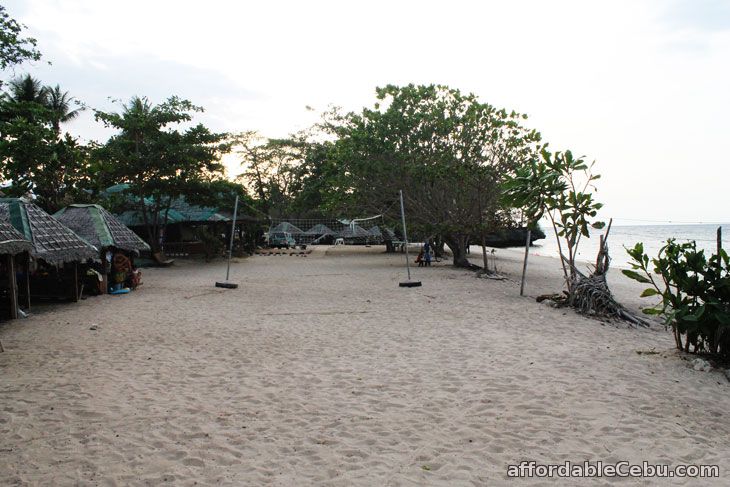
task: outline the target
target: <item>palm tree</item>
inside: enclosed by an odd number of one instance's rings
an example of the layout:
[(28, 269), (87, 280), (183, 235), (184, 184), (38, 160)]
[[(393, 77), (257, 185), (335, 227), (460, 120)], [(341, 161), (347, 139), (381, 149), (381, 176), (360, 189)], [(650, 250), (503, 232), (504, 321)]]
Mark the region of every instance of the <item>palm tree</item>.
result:
[(16, 78), (9, 82), (10, 87), (10, 91), (8, 95), (9, 100), (15, 102), (34, 102), (45, 106), (48, 99), (48, 88), (42, 85), (41, 81), (32, 77), (31, 75), (27, 74), (25, 76)]
[[(62, 91), (58, 84), (54, 87), (42, 85), (41, 81), (28, 74), (12, 80), (9, 84), (9, 90), (4, 99), (16, 108), (10, 112), (23, 114), (30, 119), (35, 119), (38, 113), (33, 113), (32, 104), (39, 105), (48, 111), (42, 118), (49, 120), (56, 136), (60, 138), (60, 124), (67, 122), (77, 117), (84, 109), (75, 98), (70, 96), (67, 91)], [(77, 108), (72, 107), (77, 104)]]
[[(60, 124), (67, 122), (77, 117), (85, 108), (73, 97), (69, 96), (68, 92), (62, 91), (58, 84), (54, 87), (44, 87), (47, 93), (47, 97), (45, 105), (52, 113), (52, 122), (53, 128), (57, 136), (60, 134)], [(75, 104), (78, 108), (72, 109), (71, 104)]]
[(15, 78), (8, 83), (8, 91), (0, 95), (0, 118), (3, 120), (10, 120), (17, 117), (33, 122), (47, 118), (46, 107), (48, 96), (47, 88), (43, 86), (41, 82), (29, 75)]

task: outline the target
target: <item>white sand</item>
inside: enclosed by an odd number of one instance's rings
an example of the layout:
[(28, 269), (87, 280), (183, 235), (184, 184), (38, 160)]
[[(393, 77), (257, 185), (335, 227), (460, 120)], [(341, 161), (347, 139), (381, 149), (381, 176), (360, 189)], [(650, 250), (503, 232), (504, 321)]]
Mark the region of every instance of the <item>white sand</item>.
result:
[[(400, 290), (396, 283), (404, 277), (401, 256), (380, 254), (382, 248), (341, 248), (317, 251), (308, 257), (255, 256), (233, 265), (232, 279), (240, 284), (238, 291), (213, 288), (225, 273), (225, 264), (180, 263), (173, 268), (145, 270), (143, 288), (127, 296), (105, 296), (39, 310), (29, 319), (0, 324), (0, 338), (7, 351), (0, 355), (0, 484), (113, 485), (194, 485), (504, 485), (508, 464), (530, 459), (545, 463), (586, 460), (721, 464), (722, 480), (674, 480), (677, 485), (728, 485), (730, 386), (720, 372), (696, 372), (672, 351), (673, 341), (664, 330), (640, 331), (604, 324), (518, 296), (519, 252), (499, 251), (499, 266), (514, 277), (508, 282), (486, 281), (442, 264), (414, 271), (424, 287)], [(530, 262), (529, 295), (560, 290), (558, 261), (541, 257)], [(614, 291), (631, 306), (638, 306), (637, 288), (615, 273)], [(661, 481), (627, 480), (622, 485), (650, 485)], [(646, 356), (635, 352), (653, 349), (669, 352)], [(544, 484), (546, 480), (519, 481), (519, 485)], [(602, 478), (591, 485), (611, 483)]]

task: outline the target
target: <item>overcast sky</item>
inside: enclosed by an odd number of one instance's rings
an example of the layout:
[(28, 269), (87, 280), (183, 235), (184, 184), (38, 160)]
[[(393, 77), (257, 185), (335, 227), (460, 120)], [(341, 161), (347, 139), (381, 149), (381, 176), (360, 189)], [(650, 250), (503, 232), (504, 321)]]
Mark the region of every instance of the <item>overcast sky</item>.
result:
[[(597, 161), (600, 200), (606, 203), (603, 217), (615, 217), (619, 223), (638, 223), (626, 219), (689, 222), (730, 222), (730, 167), (725, 143), (730, 133), (730, 0), (498, 1), (262, 1), (256, 2), (127, 0), (123, 2), (26, 0), (4, 2), (10, 15), (27, 25), (50, 66), (41, 62), (16, 68), (16, 74), (30, 72), (47, 84), (57, 84), (94, 108), (113, 109), (108, 97), (127, 99), (133, 95), (147, 95), (155, 104), (175, 93), (207, 108), (200, 120), (216, 131), (257, 130), (268, 137), (283, 136), (311, 124), (317, 116), (305, 106), (324, 111), (330, 103), (353, 110), (374, 102), (374, 87), (387, 84), (440, 83), (474, 93), (491, 104), (529, 114), (528, 125), (539, 130), (554, 150), (567, 148)], [(87, 114), (66, 128), (84, 139), (103, 140), (109, 135)]]

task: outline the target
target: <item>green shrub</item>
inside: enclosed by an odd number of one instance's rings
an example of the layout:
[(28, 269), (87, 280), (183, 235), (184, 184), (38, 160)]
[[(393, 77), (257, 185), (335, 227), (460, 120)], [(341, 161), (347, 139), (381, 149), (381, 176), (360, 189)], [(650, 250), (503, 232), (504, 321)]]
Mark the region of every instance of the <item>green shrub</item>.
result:
[(621, 271), (627, 276), (639, 282), (651, 285), (641, 293), (641, 297), (660, 296), (661, 300), (656, 306), (642, 310), (647, 314), (662, 316), (666, 326), (672, 327), (677, 348), (686, 352), (711, 354), (730, 359), (730, 272), (728, 254), (723, 250), (707, 259), (703, 250), (697, 250), (696, 242), (678, 243), (673, 239), (669, 239), (659, 252), (658, 257), (651, 259), (653, 274), (650, 270), (650, 259), (644, 252), (643, 243), (637, 243), (633, 249), (626, 249), (632, 259), (632, 270)]
[(224, 242), (220, 235), (216, 233), (214, 229), (213, 229), (204, 226), (196, 228), (195, 233), (196, 237), (202, 242), (204, 251), (205, 260), (210, 261), (211, 259), (222, 255), (225, 247)]

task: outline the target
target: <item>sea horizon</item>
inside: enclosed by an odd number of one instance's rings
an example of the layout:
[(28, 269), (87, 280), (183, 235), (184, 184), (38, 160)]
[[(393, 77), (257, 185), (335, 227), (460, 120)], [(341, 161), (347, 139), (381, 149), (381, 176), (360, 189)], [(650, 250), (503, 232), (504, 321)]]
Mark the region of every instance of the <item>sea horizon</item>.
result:
[[(637, 242), (643, 242), (644, 250), (650, 258), (656, 257), (659, 251), (669, 238), (675, 238), (678, 242), (696, 241), (698, 249), (704, 250), (707, 257), (717, 252), (716, 232), (718, 227), (722, 227), (722, 246), (726, 251), (730, 251), (730, 223), (684, 223), (676, 224), (612, 225), (608, 238), (609, 254), (612, 266), (618, 268), (630, 268), (630, 257), (624, 248), (633, 248)], [(599, 236), (605, 233), (605, 229), (601, 230), (593, 229), (591, 233), (591, 238), (583, 238), (580, 243), (577, 260), (585, 264), (595, 262), (599, 244)], [(546, 238), (535, 241), (531, 248), (531, 254), (556, 258), (560, 257), (552, 228), (542, 224), (541, 229), (546, 233)], [(472, 257), (476, 250), (472, 247)]]

